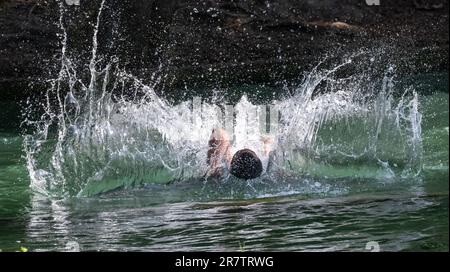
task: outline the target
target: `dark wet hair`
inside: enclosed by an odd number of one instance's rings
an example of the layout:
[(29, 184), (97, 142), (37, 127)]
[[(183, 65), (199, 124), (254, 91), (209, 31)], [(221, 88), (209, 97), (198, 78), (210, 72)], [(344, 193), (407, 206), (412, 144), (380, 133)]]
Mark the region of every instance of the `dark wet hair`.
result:
[(249, 149), (242, 149), (235, 153), (232, 159), (231, 164), (230, 173), (236, 177), (243, 179), (252, 179), (256, 178), (260, 176), (263, 170), (262, 163), (261, 161), (253, 151)]

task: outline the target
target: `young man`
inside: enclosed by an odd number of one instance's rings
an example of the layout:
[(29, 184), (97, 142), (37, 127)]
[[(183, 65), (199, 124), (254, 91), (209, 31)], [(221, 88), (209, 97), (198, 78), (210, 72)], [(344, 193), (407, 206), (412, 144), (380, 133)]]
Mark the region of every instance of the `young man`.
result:
[[(219, 129), (213, 129), (209, 142), (209, 148), (207, 155), (208, 170), (205, 176), (212, 177), (223, 177), (227, 169), (235, 177), (247, 180), (259, 177), (262, 173), (264, 168), (261, 159), (257, 156), (255, 152), (247, 148), (239, 150), (231, 157), (231, 146), (228, 134), (221, 128)], [(262, 144), (263, 156), (268, 157), (271, 149), (272, 139), (268, 137), (262, 138)]]

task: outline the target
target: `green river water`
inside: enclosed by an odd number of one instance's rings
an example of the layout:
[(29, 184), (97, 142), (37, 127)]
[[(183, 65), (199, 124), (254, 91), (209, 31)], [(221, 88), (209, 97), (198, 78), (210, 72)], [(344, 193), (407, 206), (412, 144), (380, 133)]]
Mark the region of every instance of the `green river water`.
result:
[(419, 94), (420, 105), (419, 110), (422, 115), (421, 134), (423, 151), (422, 170), (419, 178), (388, 179), (363, 177), (355, 172), (370, 171), (370, 167), (364, 170), (364, 162), (356, 170), (354, 166), (329, 167), (313, 177), (308, 177), (315, 185), (346, 189), (334, 193), (326, 192), (307, 193), (286, 186), (268, 193), (257, 184), (250, 186), (255, 193), (248, 194), (236, 183), (221, 185), (189, 181), (168, 185), (145, 185), (135, 189), (121, 190), (89, 197), (74, 197), (54, 198), (43, 195), (30, 188), (30, 179), (24, 156), (23, 141), (18, 124), (20, 120), (18, 107), (6, 102), (1, 104), (6, 114), (2, 115), (0, 130), (0, 251), (17, 251), (24, 247), (31, 251), (59, 251), (70, 250), (93, 251), (240, 251), (368, 251), (370, 245), (375, 243), (381, 251), (448, 251), (448, 211), (449, 101), (448, 88), (436, 87)]

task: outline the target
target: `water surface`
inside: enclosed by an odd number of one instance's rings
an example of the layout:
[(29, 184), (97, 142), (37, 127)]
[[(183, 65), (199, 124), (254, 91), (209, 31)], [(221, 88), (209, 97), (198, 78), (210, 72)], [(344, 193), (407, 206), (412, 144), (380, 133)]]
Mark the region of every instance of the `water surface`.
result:
[(422, 115), (421, 136), (423, 149), (422, 170), (418, 176), (392, 177), (371, 173), (380, 171), (380, 167), (373, 167), (372, 162), (340, 164), (326, 164), (307, 174), (276, 181), (263, 179), (248, 183), (232, 180), (224, 184), (208, 183), (191, 180), (169, 184), (146, 184), (129, 189), (117, 189), (105, 194), (83, 197), (49, 197), (31, 189), (21, 134), (14, 127), (2, 127), (0, 133), (0, 249), (13, 252), (23, 246), (31, 251), (78, 250), (95, 251), (171, 251), (178, 250), (195, 251), (201, 250), (222, 251), (253, 250), (276, 251), (282, 250), (305, 251), (366, 251), (367, 242), (378, 242), (381, 251), (448, 251), (448, 90), (437, 90), (431, 94), (419, 95), (420, 111)]

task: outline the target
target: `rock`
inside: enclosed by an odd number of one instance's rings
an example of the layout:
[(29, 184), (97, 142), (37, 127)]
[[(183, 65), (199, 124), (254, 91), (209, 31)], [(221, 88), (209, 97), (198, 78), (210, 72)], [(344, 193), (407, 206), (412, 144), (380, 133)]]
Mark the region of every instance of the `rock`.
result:
[[(312, 1), (282, 0), (278, 1), (216, 0), (201, 1), (185, 0), (107, 0), (99, 33), (99, 54), (107, 59), (111, 56), (117, 57), (122, 68), (148, 82), (155, 72), (162, 77), (156, 88), (169, 97), (178, 95), (174, 90), (187, 86), (195, 92), (213, 87), (226, 87), (245, 84), (275, 85), (281, 82), (297, 79), (326, 56), (338, 58), (350, 52), (387, 46), (385, 62), (394, 62), (399, 68), (399, 72), (408, 74), (448, 70), (448, 2), (435, 0), (424, 5), (421, 1), (383, 0), (380, 6), (367, 6), (363, 0), (336, 0)], [(58, 72), (58, 58), (60, 51), (58, 20), (58, 6), (53, 1), (35, 0), (3, 0), (0, 4), (0, 80), (1, 100), (17, 100), (42, 91), (45, 87), (43, 81)], [(81, 1), (79, 6), (68, 6), (65, 22), (69, 35), (68, 47), (79, 69), (86, 69), (90, 55), (93, 26), (100, 1)]]

